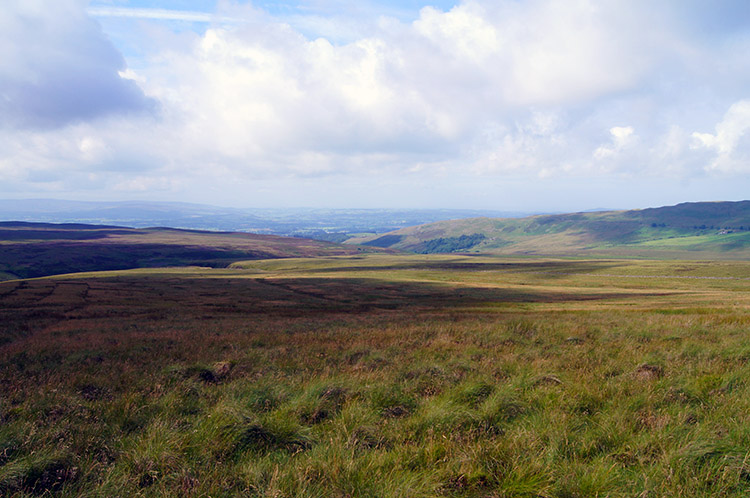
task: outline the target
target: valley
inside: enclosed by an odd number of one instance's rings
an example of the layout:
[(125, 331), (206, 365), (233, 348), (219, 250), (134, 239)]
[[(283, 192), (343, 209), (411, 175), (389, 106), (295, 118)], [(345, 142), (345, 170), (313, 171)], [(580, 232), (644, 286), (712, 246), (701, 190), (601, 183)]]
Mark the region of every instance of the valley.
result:
[[(0, 442), (0, 492), (3, 496), (368, 497), (510, 497), (683, 496), (741, 497), (750, 492), (750, 336), (750, 263), (745, 245), (745, 204), (697, 205), (681, 206), (649, 212), (587, 213), (518, 219), (470, 219), (424, 225), (380, 236), (380, 244), (358, 245), (244, 233), (71, 224), (0, 223)], [(425, 249), (448, 251), (442, 254), (418, 254)]]

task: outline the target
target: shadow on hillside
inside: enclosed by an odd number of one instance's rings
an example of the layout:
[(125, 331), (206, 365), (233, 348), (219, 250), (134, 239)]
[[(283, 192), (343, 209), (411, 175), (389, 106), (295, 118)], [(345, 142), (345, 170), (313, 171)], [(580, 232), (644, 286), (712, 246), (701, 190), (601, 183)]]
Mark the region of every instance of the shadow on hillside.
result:
[(599, 261), (532, 261), (504, 262), (490, 263), (485, 261), (469, 262), (465, 261), (457, 262), (437, 261), (408, 261), (403, 263), (384, 266), (353, 265), (330, 268), (308, 269), (307, 273), (326, 273), (405, 270), (426, 271), (487, 272), (529, 273), (547, 275), (551, 278), (568, 275), (583, 274), (603, 270), (608, 270), (620, 266), (617, 262), (605, 260)]
[(493, 303), (558, 303), (587, 301), (627, 297), (632, 295), (627, 293), (608, 294), (594, 291), (587, 293), (571, 293), (499, 288), (478, 287), (422, 282), (397, 282), (375, 279), (350, 279), (311, 278), (307, 279), (260, 279), (259, 282), (285, 294), (287, 298), (304, 306), (318, 306), (351, 310), (428, 308), (437, 309)]
[(30, 330), (63, 321), (92, 319), (116, 323), (119, 319), (165, 322), (235, 318), (245, 321), (254, 315), (305, 316), (318, 314), (361, 313), (391, 310), (442, 310), (493, 303), (556, 303), (588, 301), (629, 297), (629, 293), (604, 293), (598, 292), (574, 293), (454, 286), (436, 283), (396, 282), (375, 279), (315, 278), (258, 279), (252, 278), (198, 278), (166, 276), (121, 276), (111, 278), (89, 279), (15, 281), (0, 283), (0, 345), (24, 335)]
[(98, 244), (51, 242), (45, 243), (0, 245), (0, 271), (6, 271), (22, 278), (32, 278), (71, 273), (176, 266), (194, 266), (225, 267), (235, 261), (242, 259), (259, 259), (274, 258), (272, 254), (260, 251), (237, 250), (172, 244)]

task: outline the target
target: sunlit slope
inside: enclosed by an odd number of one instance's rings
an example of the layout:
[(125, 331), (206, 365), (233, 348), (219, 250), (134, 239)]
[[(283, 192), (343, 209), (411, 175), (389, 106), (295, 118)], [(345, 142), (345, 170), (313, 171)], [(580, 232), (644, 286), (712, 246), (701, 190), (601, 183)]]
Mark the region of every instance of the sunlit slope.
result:
[(440, 222), (403, 229), (367, 239), (355, 239), (350, 242), (373, 246), (393, 248), (423, 253), (454, 252), (482, 252), (500, 254), (559, 255), (590, 255), (656, 257), (711, 257), (742, 258), (750, 256), (750, 201), (732, 202), (688, 203), (667, 207), (638, 210), (546, 215), (515, 219), (478, 218)]

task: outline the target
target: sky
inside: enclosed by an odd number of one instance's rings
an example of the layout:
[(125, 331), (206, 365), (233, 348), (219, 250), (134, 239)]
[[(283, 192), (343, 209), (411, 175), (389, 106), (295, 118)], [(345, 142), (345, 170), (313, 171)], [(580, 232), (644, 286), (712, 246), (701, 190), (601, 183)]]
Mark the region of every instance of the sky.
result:
[(689, 0), (403, 0), (265, 0), (4, 0), (0, 15), (0, 198), (180, 201), (237, 207), (462, 208), (539, 212), (655, 207), (691, 201), (750, 199), (750, 2)]

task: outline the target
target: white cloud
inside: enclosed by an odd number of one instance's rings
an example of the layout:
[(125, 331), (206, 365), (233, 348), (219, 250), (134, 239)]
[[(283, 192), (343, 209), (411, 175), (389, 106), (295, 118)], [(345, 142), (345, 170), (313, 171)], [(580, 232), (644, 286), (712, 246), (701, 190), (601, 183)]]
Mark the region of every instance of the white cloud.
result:
[(78, 148), (81, 154), (81, 160), (89, 163), (102, 162), (107, 155), (108, 149), (105, 143), (99, 137), (85, 136), (79, 140)]
[(711, 150), (715, 155), (711, 162), (706, 166), (709, 171), (732, 172), (750, 172), (750, 100), (742, 100), (735, 103), (729, 108), (722, 121), (715, 126), (715, 134), (695, 132), (691, 135), (694, 139), (693, 147), (697, 149), (703, 148)]
[(95, 17), (117, 17), (147, 19), (179, 21), (205, 23), (238, 23), (241, 19), (225, 16), (219, 16), (211, 13), (195, 11), (186, 11), (162, 9), (150, 8), (129, 8), (107, 7), (90, 7), (86, 10), (88, 14)]
[(609, 159), (614, 157), (627, 147), (632, 144), (635, 138), (634, 133), (634, 129), (630, 126), (624, 127), (613, 127), (609, 129), (612, 139), (611, 145), (603, 145), (597, 148), (594, 153), (594, 158), (600, 160), (605, 159)]
[(512, 127), (496, 124), (487, 126), (473, 144), (471, 151), (474, 174), (483, 175), (503, 173), (551, 176), (556, 170), (569, 167), (562, 158), (570, 156), (571, 146), (567, 141), (564, 133), (565, 123), (554, 113), (533, 112), (521, 118)]
[(446, 13), (430, 7), (422, 9), (420, 17), (414, 24), (414, 29), (417, 34), (427, 39), (439, 49), (454, 58), (476, 64), (481, 64), (486, 62), (501, 51), (503, 47), (497, 30), (486, 18), (484, 11), (478, 5), (472, 3), (456, 7)]
[[(513, 3), (487, 4), (469, 1), (445, 12), (425, 7), (414, 24), (384, 23), (376, 36), (336, 45), (323, 39), (309, 40), (282, 23), (234, 29), (209, 29), (192, 51), (171, 55), (164, 65), (148, 68), (143, 87), (172, 106), (171, 112), (187, 123), (185, 131), (202, 155), (213, 153), (230, 161), (243, 161), (248, 169), (282, 168), (294, 162), (294, 171), (303, 171), (305, 166), (295, 163), (301, 157), (350, 155), (352, 159), (379, 151), (386, 158), (399, 153), (420, 154), (423, 166), (436, 151), (454, 155), (467, 148), (464, 142), (498, 121), (500, 115), (517, 113), (524, 105), (557, 106), (579, 101), (582, 95), (596, 96), (619, 90), (643, 72), (643, 65), (622, 65), (624, 27), (598, 26), (612, 14), (580, 1), (572, 11), (561, 11), (555, 2), (534, 2), (520, 8)], [(504, 149), (526, 152), (509, 162), (534, 167), (537, 146), (533, 138), (504, 138)], [(357, 161), (344, 161), (322, 169), (311, 164), (310, 171), (344, 170)], [(158, 84), (174, 74), (180, 75), (178, 88), (162, 89)], [(515, 119), (499, 119), (500, 126), (514, 125)]]
[[(128, 68), (94, 21), (86, 16), (84, 0), (61, 0), (45, 10), (42, 0), (14, 1), (0, 16), (1, 40), (23, 39), (25, 48), (0, 42), (0, 75), (12, 75), (11, 86), (0, 84), (0, 108), (14, 91), (35, 91), (45, 105), (13, 107), (13, 121), (38, 124), (32, 131), (12, 126), (0, 131), (0, 175), (18, 185), (51, 182), (161, 191), (212, 182), (215, 188), (263, 178), (300, 178), (331, 175), (414, 175), (429, 181), (435, 177), (524, 175), (529, 178), (640, 173), (689, 176), (702, 173), (706, 165), (716, 173), (734, 174), (746, 169), (750, 104), (730, 92), (711, 94), (713, 74), (708, 66), (698, 88), (690, 85), (697, 70), (714, 59), (723, 60), (719, 74), (724, 81), (739, 72), (724, 55), (731, 45), (696, 46), (668, 7), (642, 2), (467, 0), (445, 12), (427, 6), (412, 23), (383, 17), (364, 26), (362, 17), (341, 39), (311, 38), (300, 32), (301, 19), (292, 24), (246, 5), (223, 3), (220, 13), (103, 7), (88, 8), (90, 15), (141, 19), (141, 25), (167, 19), (212, 24), (187, 38), (160, 27), (147, 56)], [(736, 101), (712, 133), (694, 134), (684, 130), (706, 130), (714, 126), (701, 105), (712, 108), (730, 98)], [(343, 33), (345, 14), (335, 18), (307, 18), (308, 25), (333, 33)], [(121, 112), (149, 107), (145, 94), (160, 104), (158, 117)], [(71, 102), (70, 108), (56, 109), (54, 102)]]

